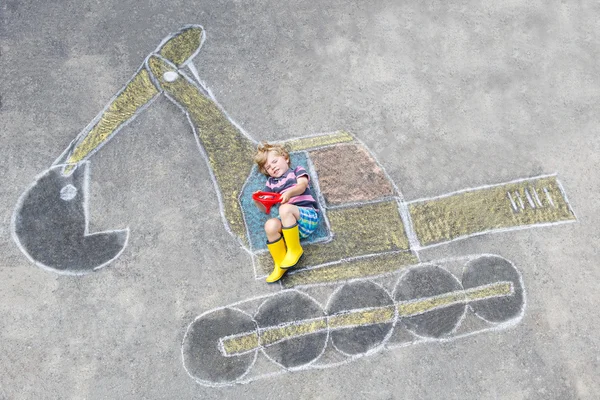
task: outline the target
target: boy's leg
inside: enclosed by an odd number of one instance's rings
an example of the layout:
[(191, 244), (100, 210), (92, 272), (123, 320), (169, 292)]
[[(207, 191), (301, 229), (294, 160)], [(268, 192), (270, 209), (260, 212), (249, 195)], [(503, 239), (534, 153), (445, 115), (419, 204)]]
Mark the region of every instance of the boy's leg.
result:
[(279, 267), (287, 252), (287, 249), (281, 233), (282, 229), (281, 222), (279, 219), (274, 218), (268, 220), (265, 224), (265, 231), (267, 235), (267, 246), (274, 262), (274, 267), (272, 272), (265, 280), (270, 283), (278, 281), (285, 274), (286, 270)]
[(277, 218), (272, 218), (267, 220), (264, 227), (268, 242), (274, 242), (282, 236), (282, 222)]
[(286, 269), (296, 265), (300, 257), (303, 253), (303, 250), (300, 244), (300, 236), (297, 221), (300, 217), (300, 212), (297, 206), (289, 204), (284, 204), (280, 206), (279, 211), (282, 222), (282, 233), (286, 243), (287, 251), (285, 258), (282, 261), (280, 266), (282, 269)]
[(300, 212), (298, 207), (294, 205), (290, 204), (282, 204), (279, 208), (279, 213), (283, 227), (289, 227), (295, 224), (300, 217)]

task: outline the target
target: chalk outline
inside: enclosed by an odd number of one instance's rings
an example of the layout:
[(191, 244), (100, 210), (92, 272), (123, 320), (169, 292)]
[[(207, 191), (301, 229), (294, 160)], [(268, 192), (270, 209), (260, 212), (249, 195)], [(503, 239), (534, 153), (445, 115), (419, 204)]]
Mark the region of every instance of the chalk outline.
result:
[(196, 317), (188, 326), (182, 340), (181, 348), (182, 362), (184, 368), (190, 377), (198, 383), (210, 387), (219, 387), (230, 386), (236, 383), (242, 383), (240, 380), (247, 375), (254, 365), (257, 359), (258, 349), (254, 350), (255, 355), (250, 365), (244, 373), (233, 382), (219, 383), (204, 380), (193, 375), (187, 367), (185, 362), (186, 356), (184, 350), (186, 339), (191, 328), (197, 320), (211, 313), (226, 309), (231, 309), (246, 315), (258, 326), (253, 316), (246, 312), (234, 306), (243, 302), (238, 302), (231, 305), (216, 308), (205, 312)]
[(448, 244), (460, 240), (491, 233), (501, 233), (535, 228), (573, 223), (579, 221), (571, 206), (556, 172), (555, 174), (539, 175), (534, 177), (522, 178), (506, 182), (464, 189), (432, 197), (421, 198), (408, 202), (409, 205), (413, 203), (439, 199), (452, 196), (458, 194), (485, 189), (502, 186), (514, 183), (518, 183), (551, 177), (555, 177), (555, 180), (569, 210), (573, 215), (573, 219), (552, 222), (528, 224), (529, 225), (521, 225), (510, 227), (490, 229), (456, 237), (450, 240), (419, 247), (413, 250), (417, 251)]
[[(260, 346), (259, 349), (267, 359), (287, 371), (293, 372), (294, 371), (303, 370), (309, 367), (317, 361), (325, 352), (330, 335), (327, 328), (323, 346), (319, 354), (312, 360), (307, 363), (294, 367), (285, 367), (274, 359), (268, 354), (267, 354), (264, 346)], [(291, 289), (290, 291), (281, 291), (265, 299), (259, 306), (254, 316), (258, 315), (262, 307), (270, 301), (275, 299), (278, 296), (288, 295), (286, 293), (295, 292), (306, 297), (314, 302), (319, 308), (325, 318), (327, 315), (324, 308), (318, 301), (311, 296), (305, 293), (295, 289)], [(284, 326), (290, 324), (287, 322), (273, 327)], [(254, 320), (258, 327), (259, 332), (261, 328), (255, 318)], [(307, 336), (306, 334), (301, 336)], [(284, 341), (282, 340), (278, 342)]]
[(91, 270), (74, 271), (68, 270), (59, 270), (35, 260), (29, 253), (21, 242), (16, 232), (16, 219), (22, 208), (25, 199), (33, 187), (37, 185), (38, 181), (48, 174), (51, 170), (63, 168), (67, 164), (61, 164), (53, 166), (36, 176), (35, 180), (28, 187), (19, 197), (11, 218), (11, 235), (17, 246), (30, 262), (42, 269), (63, 275), (79, 276), (88, 274), (98, 270), (106, 266), (119, 257), (128, 245), (130, 229), (128, 228), (89, 233), (89, 186), (91, 166), (88, 161), (82, 161), (80, 165), (84, 165), (83, 182), (81, 193), (83, 197), (82, 202), (85, 224), (84, 233), (84, 237), (94, 236), (100, 234), (125, 232), (126, 236), (121, 250), (111, 259), (95, 267)]
[[(187, 118), (192, 130), (201, 155), (207, 164), (219, 204), (219, 208), (226, 230), (237, 239), (242, 248), (251, 255), (255, 279), (263, 279), (266, 275), (258, 275), (255, 253), (249, 241), (247, 246), (239, 236), (233, 232), (225, 216), (223, 199), (206, 153), (199, 141), (197, 130), (190, 117), (189, 112), (169, 95), (163, 88), (148, 66), (148, 60), (152, 57), (157, 57), (170, 67), (176, 73), (210, 99), (223, 114), (228, 121), (248, 140), (255, 145), (259, 143), (231, 118), (227, 112), (217, 100), (212, 92), (200, 78), (192, 59), (198, 54), (207, 37), (207, 33), (203, 26), (195, 24), (187, 25), (178, 32), (168, 35), (159, 45), (154, 52), (148, 55), (136, 73), (111, 100), (105, 108), (71, 143), (59, 158), (63, 157), (65, 153), (72, 149), (73, 144), (77, 142), (90, 131), (110, 105), (127, 86), (143, 67), (149, 73), (150, 79), (157, 89), (158, 93), (135, 113), (97, 147), (86, 156), (85, 160), (90, 157), (112, 138), (123, 126), (130, 122), (162, 93), (181, 110)], [(392, 196), (397, 202), (405, 233), (409, 241), (409, 247), (414, 249), (418, 258), (418, 250), (436, 246), (478, 235), (490, 233), (517, 230), (537, 226), (553, 225), (558, 223), (554, 222), (543, 224), (536, 224), (514, 227), (487, 230), (457, 237), (449, 241), (440, 242), (425, 246), (421, 246), (416, 235), (409, 211), (409, 205), (422, 199), (406, 202), (399, 188), (369, 148), (356, 137), (347, 131), (342, 131), (352, 137), (353, 141), (321, 146), (308, 147), (302, 150), (310, 161), (307, 153), (311, 149), (319, 149), (339, 146), (359, 144), (372, 158), (395, 190), (397, 196)], [(203, 31), (200, 44), (196, 50), (179, 68), (173, 63), (163, 57), (159, 53), (163, 45), (182, 31), (189, 28), (199, 28)], [(312, 166), (315, 177), (315, 187), (319, 200), (323, 200), (324, 216), (327, 207), (318, 185), (318, 175)], [(497, 185), (485, 185), (477, 188), (470, 188), (435, 197), (439, 198), (462, 192), (476, 190)], [(323, 136), (323, 134), (313, 134), (297, 137), (286, 141), (308, 139)], [(331, 236), (317, 242), (326, 243), (334, 238), (327, 218), (324, 219)], [(248, 240), (248, 227), (246, 223), (244, 210), (241, 206), (242, 217)], [(187, 66), (195, 80), (187, 76), (182, 69)], [(523, 178), (525, 179), (502, 183), (506, 184), (536, 178)], [(560, 221), (564, 222), (575, 222), (573, 221)], [(364, 204), (360, 202), (355, 205)]]
[[(131, 122), (157, 99), (163, 91), (161, 87), (154, 80), (153, 82), (157, 90), (157, 94), (153, 96), (150, 100), (139, 108), (125, 121), (79, 162), (75, 164), (70, 164), (66, 163), (72, 152), (92, 130), (97, 123), (102, 119), (102, 117), (119, 96), (138, 75), (143, 68), (149, 73), (151, 81), (153, 77), (152, 72), (146, 66), (147, 59), (154, 54), (158, 55), (164, 45), (170, 40), (185, 30), (192, 28), (198, 28), (202, 30), (202, 35), (200, 43), (198, 47), (195, 51), (181, 66), (182, 68), (191, 62), (198, 54), (206, 38), (206, 31), (202, 25), (194, 24), (184, 25), (178, 32), (172, 33), (166, 36), (155, 49), (147, 56), (131, 78), (127, 82), (109, 101), (106, 105), (82, 131), (75, 137), (61, 154), (54, 162), (52, 166), (64, 164), (63, 171), (63, 176), (69, 176), (81, 163), (86, 161), (90, 158), (114, 137), (120, 130)], [(70, 165), (75, 167), (65, 175), (64, 168)]]
[[(452, 331), (440, 338), (434, 338), (417, 335), (402, 324), (402, 328), (414, 337), (414, 341), (397, 344), (388, 343), (389, 337), (384, 344), (365, 353), (350, 356), (344, 360), (327, 364), (318, 364), (317, 361), (327, 349), (326, 345), (321, 355), (310, 363), (289, 370), (284, 367), (279, 371), (254, 376), (248, 379), (239, 379), (235, 381), (216, 385), (210, 382), (207, 384), (200, 382), (192, 376), (198, 383), (211, 387), (233, 386), (239, 384), (246, 384), (261, 379), (276, 377), (286, 373), (314, 369), (322, 370), (336, 367), (350, 363), (358, 359), (375, 353), (385, 348), (391, 350), (431, 342), (448, 342), (468, 337), (477, 334), (492, 331), (500, 331), (517, 325), (524, 317), (527, 301), (526, 291), (521, 273), (510, 260), (496, 254), (486, 253), (465, 256), (445, 258), (414, 265), (410, 270), (429, 266), (438, 267), (451, 275), (458, 281), (461, 288), (466, 291), (457, 276), (439, 264), (458, 262), (463, 264), (460, 274), (464, 274), (469, 263), (479, 258), (488, 257), (498, 258), (507, 262), (516, 272), (522, 295), (522, 302), (519, 314), (505, 321), (496, 323), (488, 321), (477, 314), (469, 304), (476, 301), (465, 301), (465, 306), (461, 317)], [(233, 308), (238, 305), (263, 300), (261, 306), (272, 297), (291, 291), (298, 292), (304, 294), (316, 302), (326, 312), (330, 301), (343, 285), (341, 285), (329, 296), (326, 307), (321, 306), (319, 302), (311, 296), (296, 289), (289, 289), (285, 291), (263, 295), (236, 302), (228, 306), (219, 307), (204, 313), (195, 319), (188, 328), (199, 318), (211, 312), (226, 308)], [(466, 317), (468, 309), (472, 314), (486, 323), (488, 327), (458, 335), (456, 333)], [(396, 307), (394, 329), (402, 319), (399, 315)], [(409, 270), (401, 272), (394, 287), (394, 291), (401, 279)], [(371, 280), (379, 277), (357, 279), (371, 282), (381, 286), (380, 284)], [(513, 290), (509, 296), (515, 295), (516, 290), (513, 285)], [(182, 356), (185, 342), (185, 336), (182, 345)], [(484, 287), (498, 283), (498, 282), (480, 286)], [(330, 328), (326, 328), (329, 336)], [(399, 274), (396, 270), (393, 274)], [(390, 335), (394, 332), (392, 328)], [(345, 355), (337, 349), (340, 354)], [(383, 288), (388, 294), (389, 291)], [(271, 360), (278, 365), (275, 361)]]
[[(451, 272), (439, 265), (436, 261), (430, 262), (428, 266), (417, 265), (407, 269), (401, 273), (397, 280), (392, 294), (394, 302), (396, 303), (396, 297), (397, 291), (404, 277), (413, 270), (429, 267), (432, 268), (438, 268), (449, 274), (453, 278), (455, 279), (459, 286), (459, 290), (453, 290), (452, 293), (461, 290), (464, 292), (464, 288), (461, 281)], [(464, 306), (453, 328), (443, 336), (448, 336), (454, 333), (462, 323), (466, 315), (468, 303), (466, 293), (464, 294)], [(407, 331), (411, 332), (415, 337), (432, 339), (436, 339), (438, 338), (423, 335), (418, 333), (402, 322), (403, 318), (399, 317), (399, 320)], [(438, 295), (434, 296), (430, 296), (437, 299)], [(423, 298), (415, 299), (413, 300), (417, 301)], [(426, 313), (416, 314), (418, 315), (422, 315)]]
[[(185, 30), (192, 28), (200, 28), (202, 32), (201, 40), (197, 49), (181, 64), (182, 68), (189, 64), (199, 52), (206, 38), (206, 32), (203, 26), (196, 24), (190, 24), (183, 27), (177, 32), (171, 34), (164, 38), (153, 52), (146, 57), (144, 61), (123, 87), (114, 95), (104, 107), (69, 144), (49, 168), (37, 175), (35, 179), (20, 196), (17, 202), (15, 210), (11, 218), (11, 235), (17, 246), (30, 262), (43, 269), (65, 275), (86, 275), (92, 271), (74, 272), (63, 270), (57, 270), (37, 261), (27, 252), (16, 234), (16, 214), (21, 208), (26, 196), (41, 178), (51, 170), (57, 167), (62, 167), (61, 175), (65, 177), (71, 176), (80, 165), (88, 166), (84, 172), (84, 198), (83, 202), (84, 216), (86, 223), (84, 235), (89, 236), (100, 234), (126, 231), (126, 236), (123, 247), (114, 258), (98, 266), (94, 267), (92, 272), (106, 266), (120, 256), (128, 244), (130, 231), (128, 227), (121, 230), (110, 230), (89, 234), (88, 196), (89, 172), (88, 160), (105, 145), (123, 128), (133, 121), (138, 115), (144, 111), (165, 91), (157, 84), (151, 71), (146, 67), (147, 61), (153, 54), (157, 54), (167, 42)], [(116, 129), (80, 161), (74, 164), (66, 163), (72, 152), (94, 128), (117, 98), (124, 92), (127, 87), (139, 74), (143, 68), (147, 71), (151, 81), (157, 89), (157, 93), (138, 109)], [(70, 166), (73, 168), (66, 174), (65, 169)]]
[[(188, 64), (192, 65), (189, 68), (192, 73), (198, 80), (198, 84), (207, 92), (210, 99), (215, 102), (217, 106), (224, 114), (229, 120), (233, 124), (238, 128), (239, 132), (249, 138), (249, 140), (253, 141), (253, 139), (247, 135), (243, 129), (232, 120), (220, 104), (218, 103), (210, 90), (206, 88), (200, 80), (194, 65), (191, 61), (196, 55), (199, 51), (202, 45), (206, 38), (206, 32), (202, 26), (198, 25), (188, 25), (191, 27), (201, 27), (203, 34), (202, 39), (200, 45), (194, 54), (188, 58), (185, 62), (180, 65), (180, 68), (175, 68), (176, 72), (186, 78), (188, 77), (180, 70)], [(515, 228), (507, 228), (487, 231), (483, 232), (479, 232), (475, 234), (465, 235), (461, 237), (453, 239), (449, 241), (443, 242), (429, 246), (420, 246), (417, 241), (415, 246), (413, 246), (413, 240), (410, 240), (412, 251), (416, 253), (418, 258), (418, 250), (431, 247), (438, 245), (446, 244), (451, 242), (473, 236), (475, 236), (492, 232), (498, 232), (525, 229), (536, 226), (540, 226), (557, 225), (563, 223), (571, 222), (575, 222), (577, 219), (571, 208), (566, 196), (563, 191), (563, 196), (575, 218), (575, 220), (563, 221), (556, 223), (550, 223), (522, 226)], [(153, 97), (135, 113), (114, 132), (99, 146), (87, 155), (85, 159), (78, 163), (77, 166), (87, 161), (87, 159), (93, 155), (97, 151), (115, 135), (121, 128), (125, 126), (130, 122), (136, 117), (138, 113), (142, 111), (148, 106), (157, 98), (160, 93), (166, 93), (158, 87), (159, 93)], [(408, 218), (402, 221), (410, 221), (410, 214), (406, 213), (407, 207), (410, 203), (405, 202), (401, 196), (400, 190), (398, 193), (398, 202), (401, 207), (401, 216)], [(68, 151), (71, 147), (75, 143), (80, 139), (81, 133), (69, 144), (67, 148), (55, 162), (52, 166), (59, 165), (64, 165), (62, 164), (58, 164), (58, 162)], [(221, 207), (220, 211), (225, 222), (225, 228), (235, 237), (240, 241), (241, 241), (237, 235), (233, 234), (229, 228), (228, 224)], [(194, 133), (198, 144), (198, 140), (194, 125), (191, 122), (190, 117), (188, 113), (184, 111), (186, 115)], [(412, 229), (412, 223), (408, 223), (404, 222), (404, 228), (409, 231), (414, 233), (414, 229)], [(150, 56), (155, 55), (164, 59), (158, 53), (152, 54), (146, 58), (146, 60), (138, 70), (138, 72), (145, 66), (147, 61)], [(169, 39), (175, 35), (174, 33), (163, 40), (159, 46), (159, 48)], [(216, 190), (220, 206), (222, 203), (222, 199), (219, 190)], [(388, 178), (389, 182), (396, 187), (394, 182), (390, 179), (386, 171), (382, 167), (382, 169)], [(124, 248), (126, 247), (129, 235), (129, 228), (126, 229), (127, 235)], [(15, 240), (20, 249), (23, 251), (24, 249), (19, 241)], [(88, 126), (93, 126), (97, 122), (96, 117)], [(214, 177), (211, 172), (211, 177), (216, 188), (218, 189)], [(167, 95), (167, 98), (176, 104), (178, 104), (171, 97)], [(22, 198), (20, 198), (17, 207), (22, 206)], [(19, 239), (15, 237), (14, 230), (12, 228), (13, 239)], [(557, 182), (562, 191), (562, 186), (557, 178)], [(87, 203), (84, 207), (84, 212), (87, 212)], [(363, 144), (363, 148), (370, 152), (368, 148)], [(117, 232), (116, 231), (110, 231), (98, 232), (100, 233), (113, 232)], [(120, 91), (118, 94), (113, 97), (113, 100), (121, 93)], [(25, 252), (24, 252), (29, 259), (31, 260), (31, 257)], [(132, 81), (130, 80), (123, 88), (122, 90)], [(255, 255), (251, 253), (252, 258), (253, 262)], [(13, 221), (16, 215), (13, 212)], [(204, 153), (205, 152), (201, 152), (202, 155), (206, 157)], [(378, 163), (377, 159), (373, 157), (377, 163)], [(87, 229), (87, 219), (86, 221), (86, 231)], [(32, 260), (35, 264), (39, 264), (33, 260)], [(519, 272), (520, 280), (522, 277)], [(245, 247), (242, 242), (242, 247), (245, 248)], [(208, 170), (211, 170), (210, 165)], [(97, 268), (104, 266), (104, 264)], [(52, 271), (56, 272), (53, 268)], [(150, 74), (152, 78), (152, 73), (150, 73)], [(112, 103), (112, 99), (109, 104)], [(525, 179), (531, 179), (530, 177)], [(32, 188), (30, 188), (26, 191), (28, 191)], [(468, 191), (469, 189), (464, 190)], [(411, 239), (411, 236), (408, 237)], [(325, 146), (321, 146), (320, 148)], [(115, 258), (119, 256), (117, 255)], [(524, 312), (524, 305), (523, 310)], [(523, 291), (524, 294), (524, 288)], [(524, 299), (525, 302), (525, 296)]]
[[(492, 254), (487, 254), (481, 257), (496, 258), (502, 259), (502, 260), (507, 262), (513, 269), (516, 273), (519, 279), (519, 284), (523, 301), (520, 314), (512, 318), (517, 318), (521, 319), (524, 313), (525, 306), (526, 300), (525, 288), (521, 273), (510, 260), (500, 256)], [(510, 317), (507, 321), (502, 322), (498, 322), (490, 321), (485, 318), (478, 313), (470, 306), (471, 311), (481, 319), (490, 324), (497, 325), (512, 320)], [(478, 259), (473, 259), (464, 264), (463, 269), (463, 276), (469, 267), (471, 263)], [(517, 289), (515, 288), (514, 283), (511, 286), (512, 295), (516, 294)]]
[[(374, 354), (382, 350), (394, 332), (394, 330), (399, 320), (399, 315), (398, 308), (392, 296), (388, 290), (379, 283), (369, 279), (364, 279), (361, 281), (367, 281), (380, 287), (384, 293), (386, 293), (391, 302), (394, 307), (394, 316), (391, 322), (391, 327), (378, 345), (362, 353), (350, 354), (341, 350), (335, 343), (333, 336), (331, 339), (332, 346), (341, 354), (354, 360), (360, 358)], [(325, 309), (326, 313), (329, 309), (332, 301), (342, 288), (349, 284), (354, 283), (358, 281), (354, 281), (340, 286), (329, 296)], [(346, 327), (338, 329), (330, 328), (328, 322), (328, 331), (334, 330), (333, 331), (345, 329), (352, 329), (352, 327)], [(351, 311), (360, 311), (374, 308), (376, 307), (365, 308), (354, 309)], [(332, 315), (327, 314), (327, 322)]]

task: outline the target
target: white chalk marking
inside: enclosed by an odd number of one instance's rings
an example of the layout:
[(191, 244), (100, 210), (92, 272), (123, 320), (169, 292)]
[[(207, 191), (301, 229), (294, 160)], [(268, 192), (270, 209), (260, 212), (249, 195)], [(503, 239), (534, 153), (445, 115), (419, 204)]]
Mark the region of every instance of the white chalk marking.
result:
[[(388, 255), (406, 253), (411, 253), (417, 255), (411, 250), (397, 250), (395, 251), (389, 251), (385, 252), (368, 254), (345, 258), (338, 260), (307, 267), (303, 267), (303, 269), (296, 270), (288, 272), (289, 275), (293, 275), (308, 271), (317, 270), (322, 268), (346, 263), (360, 260), (362, 259), (375, 258)], [(295, 285), (295, 287), (311, 287), (337, 285), (342, 281), (348, 283), (365, 279), (373, 279), (391, 275), (396, 273), (401, 269), (403, 270), (411, 265), (411, 264), (397, 267), (398, 269), (384, 273), (367, 277), (363, 276), (352, 278), (341, 279), (340, 281), (310, 283)], [(417, 264), (412, 264), (413, 265), (419, 265)]]
[[(356, 354), (349, 354), (345, 352), (338, 348), (332, 340), (331, 342), (333, 347), (341, 354), (351, 359), (347, 361), (352, 361), (358, 358), (370, 355), (375, 353), (385, 348), (386, 344), (389, 340), (393, 333), (397, 323), (399, 319), (398, 310), (396, 306), (394, 309), (394, 316), (392, 322), (392, 327), (379, 345), (371, 349), (364, 353)], [(326, 312), (330, 306), (332, 301), (337, 293), (342, 289), (344, 285), (340, 285), (331, 295), (328, 300), (325, 308)], [(374, 284), (380, 287), (389, 297), (393, 303), (393, 298), (391, 293), (384, 287), (380, 284), (369, 279), (363, 279), (366, 281), (368, 280)], [(332, 330), (328, 323), (328, 329)], [(359, 309), (359, 311), (366, 310), (368, 309)]]
[[(198, 383), (210, 387), (233, 386), (239, 384), (245, 384), (262, 379), (269, 379), (288, 372), (315, 369), (321, 370), (346, 365), (360, 358), (371, 355), (383, 349), (397, 349), (424, 343), (449, 342), (486, 332), (503, 330), (514, 326), (520, 322), (524, 316), (526, 305), (526, 293), (521, 273), (515, 268), (513, 263), (498, 255), (485, 253), (463, 257), (455, 257), (419, 264), (416, 268), (427, 266), (437, 266), (441, 263), (462, 261), (466, 263), (480, 257), (491, 256), (501, 258), (509, 263), (517, 273), (523, 301), (518, 315), (506, 321), (499, 323), (492, 323), (483, 319), (490, 327), (459, 335), (454, 334), (465, 319), (467, 312), (471, 307), (467, 304), (464, 311), (453, 330), (446, 337), (434, 338), (420, 336), (409, 330), (406, 331), (414, 336), (415, 340), (398, 344), (392, 344), (388, 343), (400, 318), (396, 309), (393, 326), (380, 345), (364, 353), (348, 355), (339, 349), (331, 342), (336, 351), (347, 358), (341, 361), (327, 364), (320, 364), (316, 362), (326, 350), (332, 328), (326, 328), (328, 336), (321, 354), (309, 363), (295, 368), (285, 368), (276, 362), (262, 350), (265, 357), (280, 367), (281, 371), (258, 375), (246, 379), (240, 378), (232, 382), (222, 383), (208, 382), (197, 379), (188, 371), (184, 364), (187, 373)], [(237, 305), (262, 299), (266, 299), (259, 308), (264, 304), (268, 298), (280, 294), (270, 294), (236, 302), (228, 306), (220, 307), (204, 313), (193, 321), (211, 312), (227, 308), (233, 308)], [(465, 293), (507, 282), (502, 281), (466, 290)], [(329, 309), (330, 304), (335, 295), (344, 285), (340, 285), (331, 295), (324, 310)], [(310, 296), (295, 289), (289, 289), (284, 292), (295, 291), (307, 296), (320, 306), (318, 302)], [(458, 282), (462, 286), (459, 279), (445, 268), (440, 267), (451, 274)], [(511, 285), (511, 293), (515, 292), (513, 281), (508, 281)], [(372, 282), (380, 287), (389, 294), (389, 292), (378, 283)], [(184, 359), (183, 347), (185, 340), (185, 335), (182, 345), (182, 359)], [(288, 322), (280, 325), (282, 326), (292, 324)], [(402, 272), (403, 276), (407, 271)], [(188, 327), (188, 331), (193, 323)], [(242, 376), (247, 376), (247, 372)], [(256, 360), (256, 355), (253, 365)]]
[(566, 220), (553, 222), (543, 223), (537, 223), (513, 227), (507, 228), (501, 228), (491, 229), (457, 237), (447, 241), (431, 244), (424, 246), (420, 250), (427, 249), (444, 245), (446, 245), (455, 241), (468, 239), (469, 238), (484, 235), (491, 233), (501, 233), (524, 230), (529, 229), (535, 228), (546, 227), (571, 223), (577, 222), (575, 218), (574, 220)]
[[(52, 168), (66, 167), (66, 164), (62, 165), (55, 165), (39, 174), (23, 193), (19, 197), (11, 218), (11, 236), (19, 249), (31, 263), (47, 271), (64, 275), (69, 275), (76, 276), (88, 274), (90, 271), (83, 270), (79, 271), (65, 270), (58, 270), (39, 262), (30, 255), (21, 242), (16, 232), (16, 219), (23, 205), (23, 203), (27, 195), (40, 179), (48, 173)], [(126, 232), (126, 237), (122, 249), (111, 259), (93, 269), (95, 271), (108, 265), (120, 256), (128, 244), (129, 236), (129, 227), (119, 230), (110, 230), (89, 234), (89, 213), (88, 209), (89, 177), (91, 167), (89, 167), (87, 161), (84, 161), (80, 164), (88, 166), (84, 171), (82, 191), (83, 200), (82, 205), (85, 223), (84, 232), (84, 236), (93, 236), (99, 234), (103, 234), (119, 232)]]
[[(330, 333), (328, 329), (326, 331), (326, 336), (323, 347), (319, 355), (317, 355), (314, 359), (307, 363), (296, 367), (289, 368), (284, 366), (278, 362), (268, 355), (265, 348), (261, 347), (260, 349), (263, 355), (270, 361), (287, 371), (296, 371), (303, 370), (307, 369), (319, 359), (324, 353), (327, 347), (329, 340)], [(289, 291), (294, 291), (309, 298), (311, 300), (318, 306), (325, 316), (325, 314), (322, 305), (318, 302), (311, 296), (303, 292), (293, 289)], [(256, 316), (260, 311), (260, 310), (268, 300), (265, 300), (257, 309)], [(274, 295), (275, 296), (288, 292), (287, 290)]]
[(168, 71), (163, 74), (163, 79), (167, 82), (173, 82), (178, 79), (179, 75), (178, 76), (177, 72), (172, 71)]
[(543, 205), (538, 196), (537, 189), (534, 187), (531, 188), (534, 196), (535, 200), (539, 207), (543, 207)]
[(197, 48), (180, 67), (185, 67), (189, 63), (197, 56), (204, 43), (206, 39), (207, 33), (203, 26), (199, 24), (189, 24), (184, 26), (177, 32), (171, 33), (162, 40), (153, 53), (157, 54), (161, 51), (163, 46), (169, 41), (173, 38), (177, 36), (183, 31), (192, 28), (198, 28), (202, 30), (201, 41)]
[(567, 205), (569, 210), (573, 215), (575, 218), (576, 220), (577, 218), (577, 217), (569, 202), (565, 191), (563, 187), (561, 182), (557, 179), (556, 182), (561, 193)]
[(519, 183), (523, 182), (532, 181), (544, 178), (554, 177), (558, 174), (554, 173), (555, 174), (541, 175), (537, 176), (528, 178), (522, 178), (511, 181), (496, 184), (484, 185), (477, 187), (473, 188), (469, 188), (447, 193), (442, 195), (437, 196), (420, 198), (418, 199), (409, 201), (408, 204), (411, 204), (419, 202), (424, 202), (453, 196), (459, 194), (491, 188), (502, 186), (515, 183)]
[(527, 188), (525, 188), (525, 194), (528, 202), (533, 209), (537, 208), (536, 207)]
[(514, 193), (517, 199), (522, 210), (526, 209), (525, 208), (524, 203), (521, 197), (519, 192), (517, 191), (514, 192)]
[(545, 186), (543, 189), (543, 190), (545, 194), (547, 199), (552, 206), (552, 207), (556, 208), (556, 207), (548, 190)]
[(511, 195), (510, 192), (507, 192), (507, 194), (513, 209), (514, 209), (515, 212), (519, 212), (519, 211), (516, 204)]
[(65, 201), (69, 201), (75, 198), (77, 194), (77, 188), (71, 184), (68, 184), (63, 187), (60, 191), (60, 198)]
[[(66, 163), (73, 151), (87, 136), (118, 97), (145, 66), (146, 62), (145, 60), (132, 77), (109, 101), (103, 109), (70, 143), (57, 159), (53, 162), (52, 166), (64, 164), (62, 174), (64, 176), (70, 176), (74, 171), (74, 169), (65, 174), (65, 168), (70, 165)], [(146, 103), (139, 108), (130, 118), (120, 124), (118, 128), (116, 129), (81, 160), (75, 165), (79, 165), (86, 161), (91, 157), (113, 138), (117, 133), (131, 122), (157, 99), (161, 93), (160, 86), (155, 85), (157, 89), (157, 94)], [(154, 79), (153, 83), (157, 82)]]
[(199, 378), (193, 375), (188, 369), (186, 365), (185, 360), (186, 356), (184, 352), (184, 348), (187, 337), (191, 328), (197, 320), (203, 317), (208, 314), (224, 309), (229, 308), (247, 315), (249, 317), (254, 321), (254, 319), (251, 315), (240, 309), (232, 307), (236, 304), (239, 304), (239, 302), (229, 306), (221, 307), (211, 310), (207, 311), (203, 313), (197, 317), (189, 324), (187, 329), (182, 340), (181, 348), (182, 362), (184, 368), (187, 374), (195, 381), (200, 384), (204, 386), (213, 387), (218, 387), (231, 386), (238, 383), (245, 383), (241, 380), (247, 375), (254, 365), (256, 361), (258, 352), (255, 352), (255, 356), (250, 365), (244, 373), (235, 381), (231, 382), (219, 383), (210, 381), (206, 381)]

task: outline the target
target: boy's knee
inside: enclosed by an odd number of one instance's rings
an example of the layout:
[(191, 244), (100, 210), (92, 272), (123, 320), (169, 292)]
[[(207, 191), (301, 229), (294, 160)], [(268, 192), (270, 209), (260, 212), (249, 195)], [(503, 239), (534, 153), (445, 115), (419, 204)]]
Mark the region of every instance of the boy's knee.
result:
[(279, 207), (279, 213), (282, 214), (289, 214), (293, 213), (294, 206), (289, 204), (284, 204)]
[(267, 220), (264, 226), (265, 231), (275, 233), (280, 231), (281, 227), (281, 223), (279, 219), (273, 218), (268, 220)]

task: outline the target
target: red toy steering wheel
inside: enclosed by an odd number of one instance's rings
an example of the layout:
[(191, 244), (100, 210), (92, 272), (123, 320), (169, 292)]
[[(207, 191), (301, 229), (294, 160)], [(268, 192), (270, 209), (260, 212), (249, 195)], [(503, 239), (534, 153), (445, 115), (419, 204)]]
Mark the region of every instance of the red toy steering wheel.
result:
[(252, 195), (253, 200), (257, 201), (264, 205), (266, 209), (266, 213), (269, 214), (270, 210), (273, 205), (281, 202), (281, 194), (277, 193), (258, 191)]

